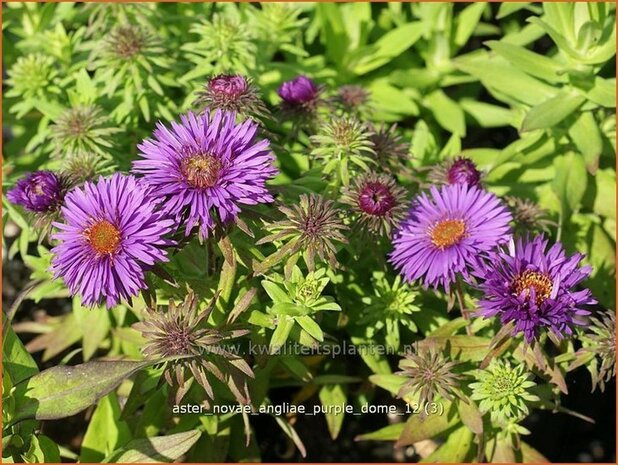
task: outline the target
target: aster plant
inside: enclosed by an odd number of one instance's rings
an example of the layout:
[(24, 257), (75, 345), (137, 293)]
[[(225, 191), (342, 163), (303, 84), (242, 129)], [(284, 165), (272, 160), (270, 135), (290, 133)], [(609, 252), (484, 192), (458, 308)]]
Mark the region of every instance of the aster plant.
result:
[(258, 125), (251, 119), (237, 125), (235, 113), (216, 110), (198, 115), (191, 113), (182, 116), (180, 123), (172, 122), (169, 129), (159, 122), (151, 140), (147, 139), (138, 146), (141, 158), (133, 163), (133, 172), (143, 175), (143, 182), (152, 188), (155, 195), (162, 200), (165, 213), (171, 215), (179, 225), (184, 225), (185, 235), (189, 235), (194, 227), (198, 227), (200, 239), (208, 237), (217, 224), (227, 224), (235, 221), (241, 210), (241, 206), (272, 202), (273, 198), (265, 185), (277, 172), (268, 139), (258, 139)]
[(336, 185), (349, 186), (353, 169), (368, 172), (373, 161), (370, 157), (375, 154), (371, 137), (371, 131), (367, 125), (352, 117), (343, 117), (335, 117), (320, 126), (316, 134), (310, 137), (313, 148), (310, 155), (323, 166), (322, 170), (325, 175), (334, 179)]
[(587, 278), (591, 270), (590, 266), (579, 267), (584, 256), (578, 253), (568, 258), (560, 242), (549, 246), (549, 241), (541, 236), (537, 236), (531, 239), (516, 239), (508, 248), (503, 247), (488, 254), (488, 259), (481, 272), (480, 288), (484, 296), (479, 302), (479, 314), (487, 318), (497, 316), (503, 324), (514, 322), (513, 334), (522, 334), (529, 344), (547, 330), (560, 339), (572, 335), (576, 325), (586, 325), (584, 318), (590, 312), (585, 308), (596, 303), (589, 289), (579, 289), (575, 287)]
[(157, 202), (152, 199), (148, 188), (132, 176), (115, 174), (109, 178), (101, 178), (95, 183), (88, 182), (82, 187), (78, 187), (66, 194), (62, 208), (63, 222), (53, 223), (59, 231), (52, 236), (58, 243), (53, 249), (52, 271), (55, 277), (63, 279), (72, 294), (80, 294), (85, 305), (90, 306), (105, 303), (109, 309), (123, 300), (129, 300), (146, 287), (145, 272), (156, 263), (167, 260), (167, 251), (163, 249), (174, 244), (166, 237), (172, 230), (173, 220), (165, 218)]
[(221, 74), (210, 78), (202, 90), (197, 95), (194, 105), (203, 109), (207, 108), (212, 110), (217, 109), (230, 112), (234, 112), (246, 118), (252, 118), (258, 120), (269, 117), (269, 111), (262, 100), (256, 87), (253, 83), (251, 79), (241, 75), (231, 75)]
[(419, 295), (418, 291), (402, 281), (401, 276), (396, 276), (391, 282), (383, 272), (374, 272), (372, 278), (372, 287), (375, 295), (363, 298), (363, 307), (359, 314), (359, 318), (354, 321), (355, 325), (362, 329), (366, 338), (373, 340), (383, 337), (388, 347), (394, 351), (400, 350), (401, 328), (415, 333), (419, 330), (414, 322), (414, 313), (422, 310), (417, 302)]
[[(547, 462), (566, 452), (538, 439), (537, 410), (551, 426), (566, 414), (588, 422), (587, 435), (604, 428), (594, 408), (579, 413), (572, 385), (589, 372), (590, 402), (604, 401), (615, 385), (615, 131), (615, 5), (601, 2), (530, 3), (523, 8), (481, 3), (398, 3), (378, 7), (365, 3), (178, 3), (116, 4), (4, 2), (3, 19), (5, 83), (3, 105), (3, 462), (109, 463), (133, 461), (208, 462), (258, 462), (272, 459), (283, 443), (286, 460), (381, 460), (374, 447), (346, 447), (349, 433), (361, 427), (357, 441), (394, 441), (393, 459), (440, 463)], [(43, 422), (70, 417), (79, 419), (70, 443), (61, 430)], [(308, 435), (301, 407), (322, 406)], [(603, 443), (604, 461), (612, 462), (611, 447)], [(282, 428), (284, 436), (274, 433), (264, 421)], [(489, 31), (495, 40), (478, 40)]]
[(509, 237), (511, 216), (507, 209), (496, 196), (477, 187), (466, 184), (458, 184), (440, 188), (432, 187), (428, 194), (424, 192), (415, 199), (406, 219), (401, 222), (393, 240), (393, 248), (389, 260), (408, 282), (422, 280), (424, 286), (443, 287), (448, 291), (459, 273), (467, 279), (472, 268), (478, 268), (482, 263), (479, 259), (480, 255), (507, 241)]
[(215, 379), (226, 385), (237, 401), (243, 405), (250, 402), (247, 379), (255, 377), (252, 369), (242, 357), (230, 351), (225, 344), (250, 332), (246, 329), (234, 328), (233, 324), (244, 308), (233, 309), (225, 326), (221, 328), (209, 326), (208, 319), (216, 304), (217, 295), (211, 299), (206, 308), (200, 309), (199, 299), (190, 292), (183, 302), (178, 305), (171, 299), (166, 309), (146, 307), (143, 320), (133, 325), (146, 341), (142, 351), (146, 358), (157, 360), (176, 358), (170, 362), (165, 362), (164, 377), (167, 383), (175, 389), (175, 402), (179, 405), (195, 381), (202, 388), (204, 395), (202, 405), (209, 409), (212, 401), (216, 400), (215, 388), (211, 379)]
[(271, 242), (280, 241), (286, 244), (274, 255), (279, 259), (286, 255), (294, 255), (301, 252), (310, 271), (315, 270), (315, 257), (335, 268), (339, 265), (335, 255), (337, 251), (336, 243), (347, 243), (344, 233), (347, 229), (340, 217), (340, 211), (334, 206), (334, 202), (314, 194), (307, 195), (303, 194), (299, 199), (299, 203), (292, 206), (280, 206), (279, 210), (285, 215), (285, 219), (265, 224), (265, 228), (271, 233), (257, 241), (258, 245)]
[(462, 396), (459, 386), (464, 377), (453, 369), (460, 363), (445, 357), (443, 353), (432, 349), (416, 349), (407, 353), (405, 357), (399, 361), (400, 370), (396, 374), (405, 377), (406, 381), (399, 390), (397, 396), (404, 397), (409, 395), (417, 397), (420, 405), (430, 404), (438, 397), (451, 400)]
[(354, 220), (360, 230), (378, 236), (390, 237), (391, 233), (404, 217), (407, 209), (405, 188), (401, 187), (389, 175), (378, 175), (374, 173), (368, 173), (358, 177), (351, 186), (342, 190), (341, 202), (350, 206), (354, 216)]
[(538, 401), (539, 397), (531, 392), (531, 388), (535, 386), (534, 382), (530, 380), (531, 375), (525, 371), (525, 365), (511, 366), (509, 361), (498, 360), (492, 362), (486, 370), (481, 371), (476, 374), (477, 381), (469, 385), (472, 390), (471, 399), (478, 401), (481, 412), (490, 414), (492, 421), (499, 425), (505, 424), (512, 420), (521, 420), (529, 413), (528, 403)]

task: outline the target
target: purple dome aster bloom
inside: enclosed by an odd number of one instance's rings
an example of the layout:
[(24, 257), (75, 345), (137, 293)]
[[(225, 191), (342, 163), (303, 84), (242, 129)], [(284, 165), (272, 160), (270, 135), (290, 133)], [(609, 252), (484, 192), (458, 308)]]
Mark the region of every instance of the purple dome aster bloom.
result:
[(7, 192), (7, 197), (13, 204), (17, 204), (22, 206), (29, 211), (40, 213), (55, 210), (62, 200), (63, 194), (63, 188), (62, 183), (58, 176), (50, 171), (38, 171), (33, 173), (28, 174), (17, 182), (15, 187)]
[(474, 186), (459, 184), (438, 188), (431, 186), (430, 195), (423, 193), (418, 196), (406, 218), (401, 222), (393, 240), (394, 248), (390, 255), (389, 260), (408, 281), (423, 279), (425, 287), (443, 285), (448, 293), (450, 283), (455, 282), (457, 272), (468, 278), (470, 268), (479, 266), (480, 254), (488, 251), (497, 245), (508, 240), (510, 236), (509, 227), (511, 216), (508, 210), (495, 195)]
[(467, 158), (460, 157), (453, 161), (447, 169), (447, 178), (449, 184), (462, 184), (479, 185), (481, 177), (481, 174), (473, 161)]
[(278, 90), (278, 94), (284, 101), (287, 105), (303, 105), (314, 101), (318, 96), (319, 92), (319, 88), (312, 79), (302, 75), (288, 81), (284, 82)]
[(72, 294), (81, 294), (83, 303), (88, 306), (99, 304), (105, 301), (108, 308), (115, 306), (122, 298), (127, 300), (146, 287), (144, 276), (145, 270), (159, 261), (167, 261), (166, 253), (162, 248), (175, 243), (163, 237), (173, 229), (174, 221), (163, 217), (148, 189), (134, 177), (116, 173), (110, 178), (100, 177), (97, 183), (86, 182), (82, 188), (75, 188), (66, 195), (62, 212), (66, 223), (53, 223), (60, 231), (52, 236), (60, 242), (53, 250), (52, 270), (56, 278), (62, 277)]
[(580, 253), (567, 258), (560, 242), (547, 249), (548, 241), (541, 236), (536, 236), (533, 240), (519, 239), (515, 242), (511, 241), (509, 249), (501, 248), (488, 254), (488, 260), (481, 272), (482, 281), (480, 288), (484, 293), (484, 299), (479, 302), (480, 308), (479, 314), (487, 318), (498, 315), (503, 324), (514, 322), (514, 334), (523, 333), (528, 343), (534, 339), (542, 328), (546, 328), (560, 338), (572, 334), (572, 326), (585, 324), (579, 317), (589, 314), (581, 306), (596, 304), (589, 289), (578, 290), (572, 289), (587, 278), (592, 270), (590, 266), (579, 267), (583, 257)]
[(235, 124), (236, 113), (218, 111), (213, 112), (207, 111), (199, 116), (191, 113), (181, 117), (181, 123), (172, 122), (169, 129), (159, 122), (154, 133), (154, 139), (148, 139), (138, 146), (142, 159), (133, 162), (133, 172), (143, 174), (143, 181), (152, 187), (154, 195), (165, 198), (164, 210), (180, 222), (186, 214), (185, 234), (189, 235), (194, 226), (200, 225), (200, 237), (205, 238), (216, 224), (217, 219), (224, 223), (233, 222), (240, 211), (240, 204), (252, 205), (274, 201), (264, 184), (277, 173), (268, 140), (256, 140), (258, 124), (248, 118), (241, 124)]

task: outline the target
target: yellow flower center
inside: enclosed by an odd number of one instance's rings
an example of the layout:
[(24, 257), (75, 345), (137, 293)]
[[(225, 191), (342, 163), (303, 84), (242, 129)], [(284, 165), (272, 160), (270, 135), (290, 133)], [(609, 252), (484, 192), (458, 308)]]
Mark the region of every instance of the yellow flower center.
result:
[(432, 244), (441, 250), (459, 243), (464, 236), (466, 232), (465, 222), (462, 220), (449, 219), (440, 221), (433, 226), (430, 231), (430, 237)]
[(121, 240), (120, 230), (117, 228), (107, 220), (101, 220), (90, 227), (85, 231), (85, 235), (88, 242), (98, 254), (111, 254), (117, 250)]
[(524, 293), (525, 297), (530, 298), (531, 290), (534, 289), (536, 297), (536, 304), (540, 305), (550, 296), (553, 289), (553, 284), (551, 278), (546, 274), (534, 271), (528, 270), (518, 275), (513, 281), (512, 286), (512, 291), (514, 295), (518, 296)]
[(222, 167), (221, 161), (217, 158), (209, 154), (197, 154), (183, 159), (180, 166), (180, 170), (189, 185), (195, 188), (201, 189), (211, 187), (215, 185), (219, 178), (219, 174)]

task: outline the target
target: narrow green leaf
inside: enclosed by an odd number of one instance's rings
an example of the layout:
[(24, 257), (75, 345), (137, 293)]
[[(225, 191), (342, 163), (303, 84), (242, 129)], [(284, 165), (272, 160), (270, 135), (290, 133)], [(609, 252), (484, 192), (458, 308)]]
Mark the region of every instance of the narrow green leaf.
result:
[(10, 323), (5, 320), (4, 325), (5, 334), (2, 341), (3, 347), (3, 368), (9, 376), (13, 385), (17, 384), (24, 380), (33, 376), (39, 371), (35, 361), (30, 354), (25, 348), (22, 342), (14, 332)]
[(400, 436), (406, 424), (402, 422), (403, 423), (398, 423), (392, 424), (375, 431), (356, 436), (355, 441), (377, 440), (378, 441), (396, 441)]
[(599, 165), (599, 160), (603, 146), (602, 140), (598, 125), (595, 120), (592, 112), (582, 112), (579, 117), (569, 129), (569, 135), (576, 146), (583, 156), (588, 172), (593, 175), (596, 173)]
[(437, 90), (425, 97), (425, 103), (432, 111), (434, 116), (439, 124), (445, 129), (453, 133), (463, 137), (466, 133), (465, 116), (460, 106), (446, 95), (442, 90)]
[(469, 397), (466, 402), (460, 399), (457, 400), (458, 411), (462, 421), (474, 434), (483, 434), (483, 424), (482, 415), (478, 407)]
[(278, 321), (270, 341), (269, 348), (270, 352), (272, 353), (276, 351), (285, 344), (292, 329), (294, 325), (294, 319), (286, 317), (281, 317)]
[(548, 57), (541, 55), (519, 46), (500, 41), (489, 41), (485, 44), (491, 48), (491, 49), (511, 63), (522, 71), (551, 83), (560, 83), (568, 81), (564, 72), (565, 68), (562, 64)]
[(312, 337), (321, 342), (323, 342), (324, 338), (323, 332), (318, 324), (308, 315), (303, 315), (305, 316), (300, 316), (296, 318), (296, 320), (300, 326), (312, 336)]
[(15, 386), (17, 395), (23, 396), (27, 401), (17, 406), (15, 414), (15, 421), (31, 418), (42, 419), (55, 419), (64, 418), (75, 414), (85, 409), (110, 392), (124, 380), (142, 368), (162, 360), (155, 361), (93, 361), (74, 366), (57, 366), (47, 369)]
[(549, 128), (558, 124), (574, 112), (587, 100), (575, 90), (565, 90), (553, 97), (531, 108), (524, 118), (521, 129), (522, 132), (532, 131), (532, 130)]
[(160, 436), (133, 440), (120, 450), (103, 459), (103, 463), (136, 463), (177, 462), (185, 455), (198, 440), (202, 434), (198, 429), (164, 436)]
[(338, 384), (326, 385), (321, 388), (319, 394), (320, 401), (325, 408), (325, 416), (328, 428), (332, 439), (335, 440), (339, 434), (346, 414), (342, 411), (347, 403), (347, 398), (342, 386)]
[(452, 404), (448, 401), (442, 399), (444, 410), (443, 414), (432, 414), (422, 417), (418, 414), (414, 414), (409, 417), (406, 423), (401, 435), (396, 443), (396, 447), (400, 447), (410, 445), (420, 441), (432, 438), (436, 436), (459, 423), (461, 419), (456, 415), (448, 415)]
[(562, 204), (563, 212), (566, 215), (578, 209), (587, 187), (587, 173), (585, 163), (583, 157), (579, 154), (571, 152), (566, 155), (559, 156), (554, 159), (555, 178), (552, 183), (552, 189)]
[(95, 463), (99, 462), (115, 450), (124, 445), (131, 439), (131, 433), (128, 424), (124, 421), (120, 420), (121, 411), (117, 396), (112, 392), (100, 400), (91, 418), (83, 440), (81, 446), (80, 461), (84, 463)]
[(449, 434), (445, 443), (427, 457), (420, 461), (422, 463), (469, 463), (473, 457), (476, 447), (473, 441), (473, 434), (468, 428), (462, 427)]

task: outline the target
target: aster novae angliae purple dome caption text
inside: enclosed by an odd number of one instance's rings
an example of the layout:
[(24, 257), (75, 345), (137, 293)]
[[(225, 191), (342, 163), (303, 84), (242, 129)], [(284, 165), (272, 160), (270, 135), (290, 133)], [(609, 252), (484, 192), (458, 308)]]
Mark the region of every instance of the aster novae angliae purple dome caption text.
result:
[(144, 278), (145, 270), (160, 261), (167, 261), (165, 247), (175, 244), (164, 237), (173, 229), (173, 220), (165, 218), (159, 210), (156, 202), (151, 198), (149, 189), (133, 177), (117, 173), (109, 178), (100, 177), (96, 184), (87, 181), (82, 188), (75, 188), (66, 195), (62, 211), (65, 223), (53, 223), (60, 231), (52, 236), (60, 242), (53, 249), (52, 270), (56, 278), (63, 278), (72, 294), (81, 294), (83, 304), (90, 306), (105, 302), (108, 308), (115, 306), (122, 299), (129, 299), (147, 286)]
[(580, 318), (590, 313), (582, 307), (597, 303), (588, 289), (577, 290), (576, 287), (590, 275), (591, 266), (579, 267), (583, 256), (579, 253), (567, 258), (561, 244), (557, 243), (548, 248), (548, 241), (540, 235), (531, 240), (521, 239), (511, 243), (508, 249), (502, 248), (490, 253), (481, 274), (483, 281), (479, 286), (485, 295), (479, 303), (480, 308), (479, 314), (487, 318), (498, 316), (503, 324), (514, 323), (514, 333), (523, 333), (527, 341), (531, 342), (544, 329), (551, 331), (559, 338), (573, 334), (572, 326), (586, 323)]
[(174, 217), (178, 223), (185, 221), (185, 234), (189, 235), (195, 226), (199, 226), (200, 238), (206, 238), (218, 222), (226, 223), (233, 222), (240, 211), (240, 205), (252, 205), (274, 201), (265, 185), (266, 181), (275, 176), (277, 172), (268, 139), (257, 139), (258, 124), (249, 119), (240, 124), (236, 124), (236, 113), (217, 111), (213, 113), (207, 111), (200, 115), (189, 113), (181, 117), (181, 123), (172, 122), (170, 129), (159, 123), (152, 139), (148, 139), (138, 146), (142, 159), (133, 162), (133, 171), (143, 175), (144, 182), (153, 188), (154, 194), (165, 199), (164, 210)]
[(478, 267), (481, 254), (506, 241), (510, 238), (509, 224), (511, 216), (508, 210), (495, 195), (477, 187), (464, 184), (457, 184), (437, 188), (432, 186), (429, 195), (422, 193), (417, 197), (406, 219), (401, 222), (393, 240), (394, 249), (390, 255), (389, 260), (408, 281), (422, 279), (425, 287), (431, 286), (436, 287), (443, 285), (448, 292), (450, 284), (454, 282), (458, 273), (467, 278), (472, 267)]

